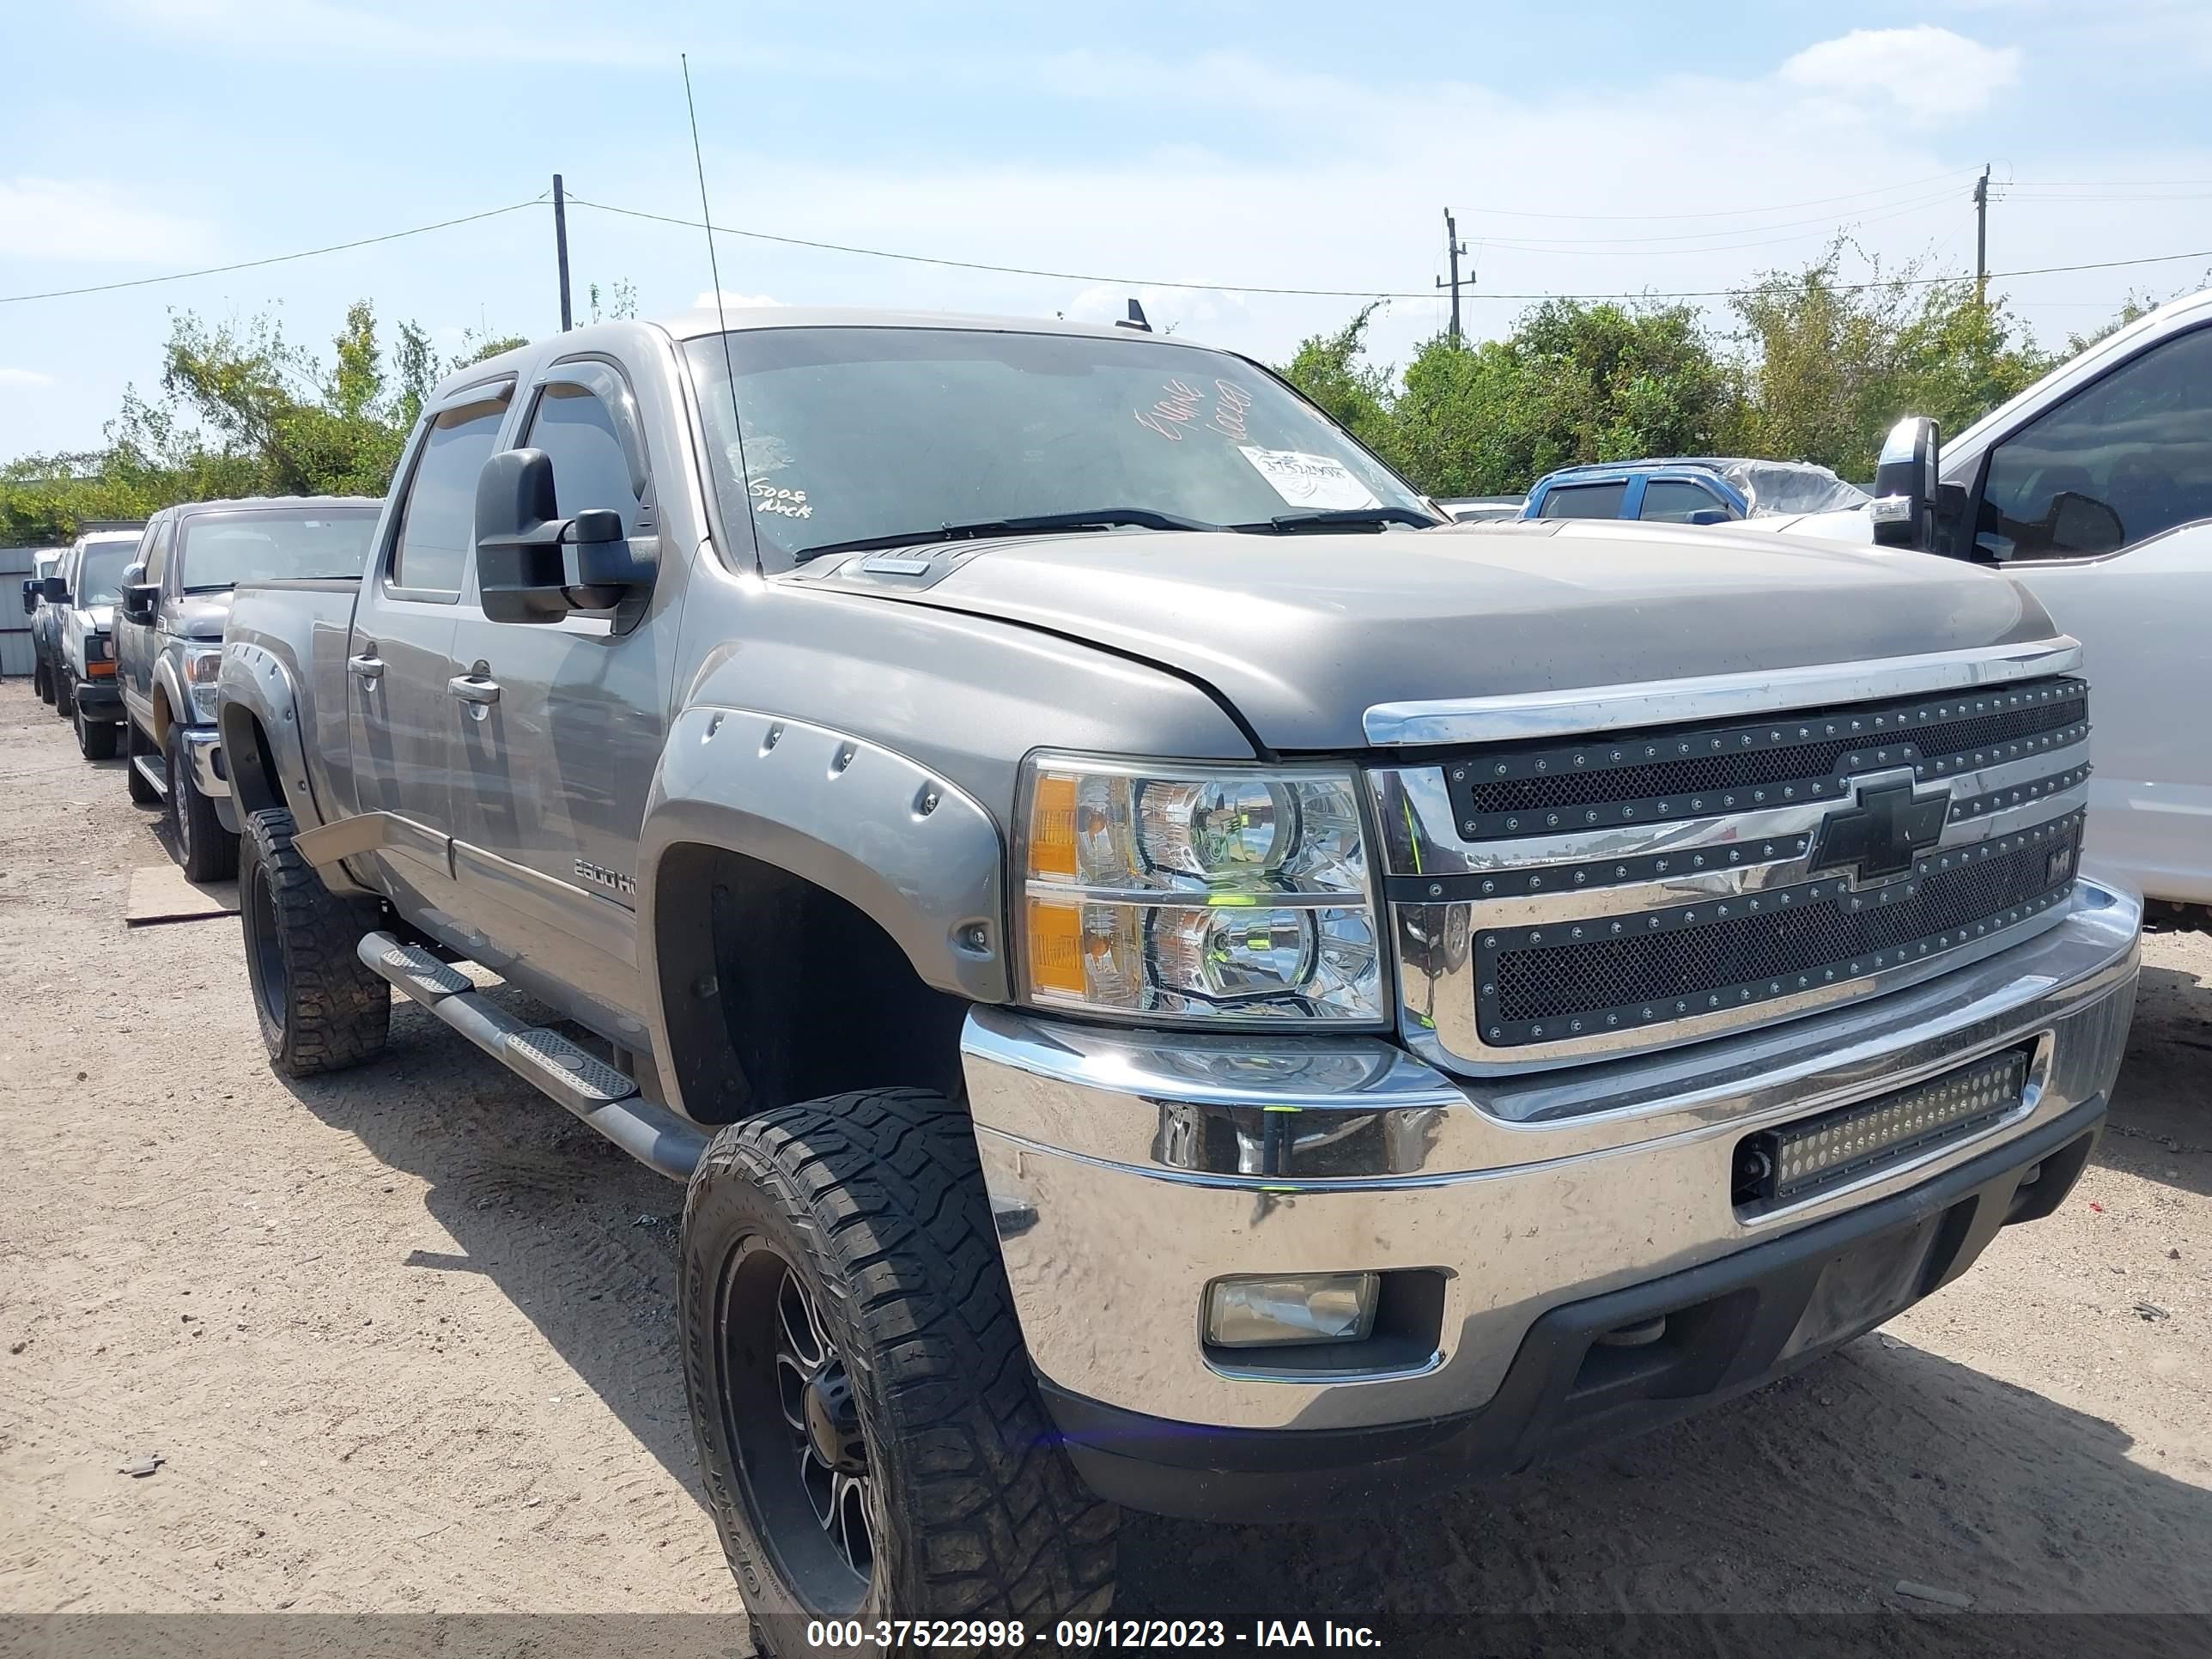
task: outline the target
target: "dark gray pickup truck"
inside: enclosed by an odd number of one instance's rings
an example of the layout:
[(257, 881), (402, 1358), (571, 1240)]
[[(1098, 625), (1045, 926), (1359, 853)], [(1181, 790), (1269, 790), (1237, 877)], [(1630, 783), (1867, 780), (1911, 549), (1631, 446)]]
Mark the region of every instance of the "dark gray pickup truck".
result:
[[(1295, 392), (1249, 360), (1133, 330), (886, 313), (779, 310), (584, 329), (476, 365), (441, 386), (406, 450), (361, 580), (240, 586), (219, 672), (219, 728), (242, 817), (246, 960), (271, 1057), (293, 1074), (366, 1059), (383, 1039), (394, 987), (687, 1191), (681, 1257), (682, 1342), (708, 1499), (765, 1643), (788, 1650), (830, 1620), (951, 1619), (986, 1645), (1109, 1603), (1117, 1504), (1218, 1519), (1280, 1519), (1493, 1472), (1712, 1405), (1849, 1341), (1964, 1271), (2001, 1226), (2051, 1212), (2097, 1140), (2135, 995), (2137, 902), (2078, 874), (2089, 722), (2078, 647), (2014, 582), (1949, 562), (1675, 526), (1553, 522), (1456, 527)], [(558, 1028), (528, 1025), (465, 960), (557, 1010)]]

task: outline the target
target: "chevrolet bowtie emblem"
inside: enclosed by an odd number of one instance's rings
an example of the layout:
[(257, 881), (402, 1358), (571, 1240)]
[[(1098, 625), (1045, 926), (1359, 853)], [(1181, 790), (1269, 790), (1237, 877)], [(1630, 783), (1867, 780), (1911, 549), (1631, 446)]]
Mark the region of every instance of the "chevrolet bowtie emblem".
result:
[(1948, 790), (1917, 794), (1913, 782), (1908, 779), (1857, 787), (1855, 805), (1831, 811), (1820, 826), (1810, 867), (1816, 872), (1837, 869), (1850, 869), (1861, 883), (1909, 871), (1917, 853), (1937, 845), (1947, 821), (1951, 798)]

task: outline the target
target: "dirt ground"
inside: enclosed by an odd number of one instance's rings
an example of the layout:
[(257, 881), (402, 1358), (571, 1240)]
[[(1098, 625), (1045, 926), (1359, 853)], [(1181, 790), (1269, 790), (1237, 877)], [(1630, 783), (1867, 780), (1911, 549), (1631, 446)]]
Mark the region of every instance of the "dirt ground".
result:
[[(125, 930), (120, 916), (129, 872), (163, 859), (151, 812), (128, 803), (120, 763), (83, 763), (64, 725), (15, 679), (0, 685), (0, 1611), (737, 1612), (740, 1606), (696, 1492), (673, 1327), (673, 1223), (681, 1197), (404, 1001), (378, 1061), (336, 1079), (289, 1085), (270, 1073), (255, 1034), (234, 920)], [(2003, 1233), (1966, 1279), (1822, 1366), (1678, 1429), (1382, 1520), (1239, 1531), (1133, 1517), (1124, 1532), (1121, 1613), (1386, 1620), (1439, 1632), (1468, 1613), (1850, 1611), (1900, 1607), (1900, 1579), (1971, 1597), (1978, 1610), (2212, 1612), (2212, 938), (2152, 938), (2135, 1037), (2098, 1158), (2057, 1217)], [(158, 1473), (133, 1479), (118, 1466), (156, 1453)]]

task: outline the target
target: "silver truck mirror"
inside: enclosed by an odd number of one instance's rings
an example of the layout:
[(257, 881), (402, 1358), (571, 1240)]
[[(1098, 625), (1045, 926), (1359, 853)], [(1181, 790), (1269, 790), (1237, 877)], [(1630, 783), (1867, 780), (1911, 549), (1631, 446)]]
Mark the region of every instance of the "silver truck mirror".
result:
[(1884, 441), (1875, 471), (1874, 497), (1868, 508), (1874, 541), (1879, 545), (1927, 550), (1932, 550), (1940, 434), (1936, 422), (1926, 416), (1908, 416), (1895, 424)]
[(523, 623), (556, 621), (572, 611), (605, 609), (618, 605), (630, 589), (651, 585), (654, 564), (634, 552), (618, 512), (603, 508), (584, 509), (568, 520), (559, 517), (552, 459), (541, 450), (526, 448), (500, 453), (489, 459), (479, 476), (475, 516), (479, 592), (485, 615), (493, 621)]
[(68, 599), (67, 586), (64, 578), (57, 574), (44, 578), (40, 585), (41, 596), (48, 603), (58, 605), (66, 604)]

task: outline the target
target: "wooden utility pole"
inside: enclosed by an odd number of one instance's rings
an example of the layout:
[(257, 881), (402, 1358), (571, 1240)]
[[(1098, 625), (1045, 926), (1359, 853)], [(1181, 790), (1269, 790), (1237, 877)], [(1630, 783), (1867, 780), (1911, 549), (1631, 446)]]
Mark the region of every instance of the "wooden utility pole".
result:
[(1990, 168), (1986, 163), (1974, 187), (1972, 198), (1977, 214), (1977, 304), (1982, 305), (1986, 303), (1987, 262), (1987, 224)]
[[(1450, 274), (1449, 286), (1451, 296), (1450, 337), (1455, 345), (1462, 340), (1460, 258), (1468, 252), (1467, 244), (1457, 238), (1455, 219), (1451, 209), (1445, 207), (1443, 215), (1447, 234), (1447, 251)], [(1447, 287), (1445, 279), (1436, 278), (1436, 285), (1439, 289)], [(1474, 279), (1471, 273), (1466, 281), (1471, 283)]]
[(561, 331), (564, 332), (570, 331), (573, 326), (568, 257), (565, 223), (565, 200), (562, 176), (557, 173), (551, 177), (558, 272)]

